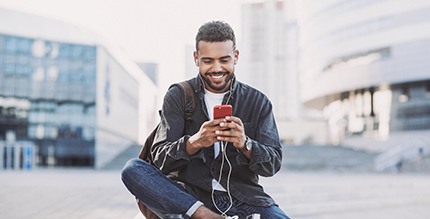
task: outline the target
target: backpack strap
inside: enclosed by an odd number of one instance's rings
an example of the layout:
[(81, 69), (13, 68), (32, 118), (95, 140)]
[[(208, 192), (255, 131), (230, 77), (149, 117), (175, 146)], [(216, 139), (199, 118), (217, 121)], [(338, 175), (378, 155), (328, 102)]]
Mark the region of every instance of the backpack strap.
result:
[(184, 106), (185, 116), (186, 120), (185, 121), (187, 126), (187, 122), (192, 121), (191, 116), (195, 108), (195, 97), (193, 89), (191, 85), (186, 81), (182, 81), (182, 82), (177, 83), (182, 89), (184, 93)]

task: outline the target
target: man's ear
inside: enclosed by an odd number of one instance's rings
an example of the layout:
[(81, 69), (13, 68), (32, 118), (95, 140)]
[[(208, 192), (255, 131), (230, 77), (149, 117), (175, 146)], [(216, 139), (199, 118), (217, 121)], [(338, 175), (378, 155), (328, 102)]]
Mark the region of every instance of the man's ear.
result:
[(199, 66), (198, 54), (197, 51), (194, 51), (193, 53), (194, 61), (196, 66)]
[(234, 64), (237, 64), (239, 57), (239, 50), (236, 49), (234, 52)]

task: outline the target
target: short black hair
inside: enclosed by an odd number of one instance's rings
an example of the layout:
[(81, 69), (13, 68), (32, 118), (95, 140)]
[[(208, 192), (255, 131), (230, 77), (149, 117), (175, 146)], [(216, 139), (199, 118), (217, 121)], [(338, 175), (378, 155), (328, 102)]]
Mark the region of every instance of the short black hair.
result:
[(196, 41), (196, 51), (198, 51), (198, 45), (200, 41), (211, 42), (223, 42), (229, 40), (233, 41), (233, 47), (237, 46), (236, 45), (236, 40), (235, 36), (234, 31), (229, 24), (222, 21), (211, 21), (202, 25), (199, 29), (195, 39)]

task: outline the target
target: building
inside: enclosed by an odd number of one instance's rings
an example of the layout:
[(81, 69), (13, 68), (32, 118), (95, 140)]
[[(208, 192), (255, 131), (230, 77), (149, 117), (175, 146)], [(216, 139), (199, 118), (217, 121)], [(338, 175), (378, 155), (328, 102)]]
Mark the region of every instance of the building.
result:
[(399, 151), (409, 151), (430, 144), (430, 61), (430, 2), (417, 0), (408, 1), (398, 0), (370, 0), (348, 1), (342, 0), (320, 1), (303, 0), (298, 2), (300, 11), (298, 18), (300, 29), (300, 49), (299, 68), (302, 100), (306, 106), (323, 111), (329, 125), (330, 139), (332, 143), (378, 151), (384, 151), (393, 146)]
[[(62, 22), (37, 16), (0, 8), (0, 146), (4, 148), (30, 144), (34, 146), (36, 166), (85, 166), (101, 168), (121, 152), (132, 145), (138, 144), (146, 133), (155, 126), (155, 121), (149, 122), (144, 118), (155, 118), (156, 88), (149, 78), (142, 72), (136, 64), (125, 58), (122, 53), (98, 37), (84, 30)], [(13, 154), (20, 153), (18, 149)]]
[[(260, 90), (270, 98), (274, 106), (274, 113), (280, 117), (287, 117), (288, 112), (285, 95), (290, 94), (294, 96), (295, 92), (294, 89), (290, 90), (293, 86), (286, 86), (287, 82), (293, 84), (295, 80), (288, 80), (287, 77), (292, 75), (287, 73), (286, 61), (287, 45), (287, 33), (286, 10), (284, 1), (266, 1), (262, 2), (245, 4), (242, 5), (242, 38), (240, 42), (240, 64), (238, 74), (242, 80), (252, 85)], [(290, 115), (297, 113), (290, 113)]]
[(150, 62), (138, 62), (137, 64), (144, 73), (151, 79), (154, 84), (158, 86), (158, 63)]
[(291, 0), (284, 1), (274, 0), (267, 0), (267, 1), (245, 4), (242, 5), (242, 38), (239, 44), (240, 56), (238, 68), (238, 77), (245, 82), (260, 90), (269, 97), (273, 105), (273, 109), (277, 122), (279, 128), (280, 136), (284, 143), (293, 144), (311, 143), (322, 144), (326, 143), (326, 126), (324, 121), (319, 117), (315, 117), (310, 110), (305, 109), (299, 99), (299, 84), (297, 64), (298, 50), (298, 33), (299, 29), (297, 23), (295, 7), (295, 2)]

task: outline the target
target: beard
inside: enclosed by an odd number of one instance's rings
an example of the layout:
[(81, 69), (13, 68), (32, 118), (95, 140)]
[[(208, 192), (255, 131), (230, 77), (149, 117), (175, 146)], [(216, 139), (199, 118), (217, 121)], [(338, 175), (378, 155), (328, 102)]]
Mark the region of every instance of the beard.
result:
[[(210, 73), (200, 74), (202, 77), (202, 78), (204, 81), (205, 85), (215, 91), (222, 92), (228, 90), (228, 87), (230, 84), (235, 75), (234, 73), (229, 74), (226, 72), (208, 72)], [(227, 76), (225, 80), (224, 80), (220, 83), (213, 83), (210, 78), (212, 74), (213, 75), (219, 75), (222, 74), (227, 74)]]

